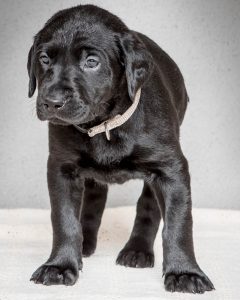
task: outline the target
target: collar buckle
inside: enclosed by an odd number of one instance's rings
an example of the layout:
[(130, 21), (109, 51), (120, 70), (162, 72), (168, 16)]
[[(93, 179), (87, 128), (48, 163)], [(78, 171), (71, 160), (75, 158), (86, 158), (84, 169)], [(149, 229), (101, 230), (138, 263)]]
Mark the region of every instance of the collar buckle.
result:
[(109, 142), (110, 140), (110, 131), (108, 127), (108, 121), (105, 121), (104, 124), (106, 137)]

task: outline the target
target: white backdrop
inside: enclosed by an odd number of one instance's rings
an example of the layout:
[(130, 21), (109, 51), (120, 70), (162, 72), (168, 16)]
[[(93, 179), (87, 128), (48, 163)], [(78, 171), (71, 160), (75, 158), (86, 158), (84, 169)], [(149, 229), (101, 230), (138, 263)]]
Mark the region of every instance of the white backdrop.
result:
[[(239, 82), (240, 66), (240, 1), (227, 0), (172, 0), (140, 1), (132, 0), (114, 1), (90, 1), (118, 15), (130, 28), (146, 34), (158, 43), (178, 64), (184, 75), (190, 99), (190, 103), (182, 129), (181, 138), (183, 150), (189, 161), (192, 181), (193, 206), (203, 207), (240, 208), (240, 86)], [(37, 120), (35, 112), (35, 100), (26, 98), (28, 81), (26, 69), (27, 55), (32, 42), (32, 38), (52, 14), (60, 9), (79, 4), (89, 3), (89, 1), (53, 0), (49, 1), (29, 0), (20, 1), (14, 0), (8, 1), (0, 0), (0, 7), (0, 121), (0, 207), (49, 207), (46, 180), (47, 140), (47, 125)], [(123, 205), (135, 203), (141, 191), (142, 182), (133, 181), (121, 186), (113, 186), (110, 190), (109, 205)]]

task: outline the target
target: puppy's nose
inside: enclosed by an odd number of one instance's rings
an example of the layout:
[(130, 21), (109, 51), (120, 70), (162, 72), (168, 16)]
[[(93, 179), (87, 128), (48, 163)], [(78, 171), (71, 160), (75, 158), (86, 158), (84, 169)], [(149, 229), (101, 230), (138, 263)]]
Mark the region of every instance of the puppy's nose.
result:
[(51, 111), (55, 111), (59, 109), (64, 105), (66, 101), (65, 101), (62, 99), (53, 99), (45, 98), (43, 102), (44, 107), (48, 110)]

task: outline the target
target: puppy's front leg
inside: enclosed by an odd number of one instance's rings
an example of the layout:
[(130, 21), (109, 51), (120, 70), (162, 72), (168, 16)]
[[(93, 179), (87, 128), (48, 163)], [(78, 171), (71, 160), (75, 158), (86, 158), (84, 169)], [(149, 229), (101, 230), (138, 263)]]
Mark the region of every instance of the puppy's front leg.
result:
[(56, 158), (50, 155), (48, 162), (48, 185), (51, 203), (51, 216), (53, 231), (53, 242), (52, 251), (50, 256), (46, 263), (39, 267), (33, 274), (31, 279), (36, 283), (41, 283), (47, 285), (58, 284), (73, 285), (76, 281), (79, 275), (79, 271), (82, 267), (82, 244), (83, 238), (81, 225), (79, 221), (79, 216), (83, 191), (83, 182), (78, 178), (74, 164), (68, 163), (61, 163), (58, 158)]
[[(196, 261), (194, 252), (192, 230), (192, 206), (191, 201), (190, 178), (187, 161), (181, 153), (178, 153), (171, 161), (161, 168), (163, 175), (156, 179), (154, 183), (154, 188), (157, 194), (162, 192), (164, 199), (165, 212), (164, 213), (164, 227), (162, 236), (163, 240), (163, 272), (165, 276), (165, 289), (172, 292), (176, 291), (180, 292), (201, 293), (214, 289), (213, 285), (208, 278), (199, 267)], [(159, 203), (162, 208), (162, 203)]]

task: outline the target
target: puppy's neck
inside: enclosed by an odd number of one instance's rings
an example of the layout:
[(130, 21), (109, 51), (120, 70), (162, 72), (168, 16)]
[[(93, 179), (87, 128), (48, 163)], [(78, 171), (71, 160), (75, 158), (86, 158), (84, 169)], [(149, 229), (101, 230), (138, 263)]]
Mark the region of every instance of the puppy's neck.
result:
[(96, 116), (90, 121), (81, 125), (82, 127), (87, 128), (93, 127), (118, 115), (122, 115), (132, 104), (132, 102), (128, 94), (128, 91), (124, 89), (124, 92), (118, 92), (107, 101), (105, 101), (102, 105), (100, 102), (99, 107), (99, 111), (95, 112)]

